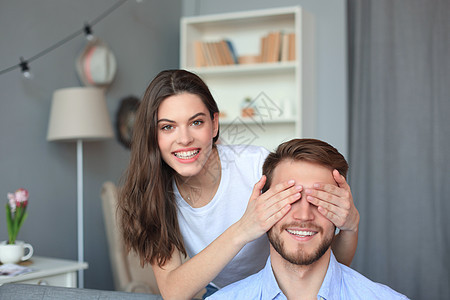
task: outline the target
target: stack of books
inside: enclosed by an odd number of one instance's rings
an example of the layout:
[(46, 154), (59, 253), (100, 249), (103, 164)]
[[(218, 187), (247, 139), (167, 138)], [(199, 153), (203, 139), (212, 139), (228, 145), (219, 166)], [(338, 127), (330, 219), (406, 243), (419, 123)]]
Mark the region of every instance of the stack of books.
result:
[(295, 33), (285, 33), (281, 31), (275, 31), (261, 37), (260, 52), (256, 55), (249, 55), (238, 57), (230, 40), (225, 39), (218, 41), (208, 41), (210, 42), (198, 41), (194, 41), (195, 53), (195, 61), (196, 67), (221, 66), (248, 63), (272, 63), (277, 62), (292, 61), (296, 59), (295, 38)]
[(214, 66), (231, 65), (238, 63), (238, 59), (235, 52), (232, 43), (228, 40), (224, 39), (217, 42), (206, 42), (196, 41), (194, 42), (196, 67)]
[(261, 38), (261, 62), (267, 62), (292, 61), (296, 59), (295, 54), (295, 33), (284, 33), (281, 31), (275, 31), (269, 33)]

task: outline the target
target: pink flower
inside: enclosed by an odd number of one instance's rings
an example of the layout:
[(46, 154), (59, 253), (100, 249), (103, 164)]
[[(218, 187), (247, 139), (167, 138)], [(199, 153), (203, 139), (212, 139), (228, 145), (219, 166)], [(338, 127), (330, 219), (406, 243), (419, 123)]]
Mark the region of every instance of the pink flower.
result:
[(9, 205), (11, 209), (11, 212), (14, 213), (16, 209), (16, 204), (15, 195), (11, 193), (8, 193), (7, 196), (9, 200)]
[(28, 200), (29, 196), (28, 191), (25, 189), (21, 188), (17, 190), (16, 190), (14, 194), (12, 193), (8, 193), (7, 196), (9, 200), (9, 205), (11, 209), (11, 212), (14, 213), (16, 209), (16, 207), (26, 207), (27, 205)]
[(29, 196), (28, 192), (26, 189), (20, 188), (15, 193), (15, 197), (17, 206), (26, 206)]
[(7, 193), (8, 201), (6, 205), (6, 216), (8, 235), (9, 236), (8, 243), (10, 244), (14, 244), (16, 240), (17, 235), (24, 221), (27, 217), (28, 213), (26, 212), (28, 201), (29, 195), (26, 189), (21, 188), (12, 193)]

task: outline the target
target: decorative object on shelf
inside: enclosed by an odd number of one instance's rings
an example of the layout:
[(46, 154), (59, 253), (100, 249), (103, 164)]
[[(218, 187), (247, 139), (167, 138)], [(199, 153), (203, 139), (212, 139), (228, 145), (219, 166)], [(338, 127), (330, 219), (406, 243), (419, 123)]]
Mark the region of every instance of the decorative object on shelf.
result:
[(29, 196), (28, 189), (20, 188), (13, 193), (7, 193), (8, 202), (6, 205), (6, 216), (8, 236), (8, 244), (15, 244), (16, 238), (20, 229), (22, 225), (26, 219), (28, 214), (26, 210), (28, 205)]
[[(103, 90), (95, 87), (77, 87), (62, 89), (55, 91), (53, 97), (47, 136), (48, 141), (77, 141), (77, 209), (78, 241), (78, 260), (81, 264), (84, 259), (83, 218), (83, 140), (89, 141), (105, 139), (113, 137), (113, 131), (109, 115)], [(78, 284), (81, 289), (84, 285), (84, 273), (81, 269), (78, 274)]]
[(220, 111), (219, 114), (219, 120), (222, 120), (227, 118), (228, 116), (226, 112), (224, 111)]
[(254, 116), (255, 114), (255, 109), (253, 105), (252, 100), (250, 97), (245, 97), (241, 104), (241, 117), (246, 118), (250, 118)]
[[(22, 241), (17, 241), (13, 244), (9, 244), (5, 241), (0, 242), (0, 262), (4, 264), (15, 264), (20, 262), (25, 261), (31, 258), (33, 254), (33, 247), (29, 244)], [(28, 252), (25, 256), (25, 249), (28, 249)]]
[(76, 69), (80, 79), (84, 85), (89, 86), (106, 87), (113, 81), (117, 68), (115, 56), (109, 48), (106, 43), (98, 38), (94, 38), (88, 42), (88, 43), (78, 57), (76, 63)]
[(140, 101), (137, 97), (133, 96), (129, 96), (121, 100), (119, 107), (116, 114), (116, 133), (118, 141), (129, 150), (131, 148), (131, 144), (132, 132), (135, 120), (136, 112), (139, 106)]

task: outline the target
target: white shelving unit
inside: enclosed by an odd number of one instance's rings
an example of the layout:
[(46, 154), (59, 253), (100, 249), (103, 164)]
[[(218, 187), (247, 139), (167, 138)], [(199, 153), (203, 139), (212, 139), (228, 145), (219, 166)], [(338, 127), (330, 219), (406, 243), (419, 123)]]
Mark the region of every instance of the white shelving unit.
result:
[[(187, 17), (181, 18), (181, 33), (180, 54), (181, 68), (189, 70), (197, 74), (207, 83), (223, 114), (220, 120), (220, 141), (225, 144), (253, 144), (263, 146), (272, 150), (282, 142), (295, 137), (315, 136), (315, 91), (314, 42), (314, 20), (311, 14), (298, 7), (291, 7), (221, 14)], [(232, 42), (237, 56), (256, 55), (260, 53), (262, 37), (273, 31), (281, 31), (287, 33), (295, 33), (296, 60), (292, 61), (200, 67), (196, 67), (196, 58), (194, 45), (196, 41), (211, 42), (227, 39)], [(251, 98), (256, 108), (256, 115), (252, 118), (241, 116), (242, 101), (246, 98)]]

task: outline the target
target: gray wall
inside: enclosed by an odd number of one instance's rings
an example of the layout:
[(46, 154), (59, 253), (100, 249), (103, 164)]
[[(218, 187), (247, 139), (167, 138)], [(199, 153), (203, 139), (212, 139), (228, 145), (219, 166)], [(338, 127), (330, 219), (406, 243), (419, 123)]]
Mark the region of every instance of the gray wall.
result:
[[(51, 98), (54, 90), (67, 87), (81, 86), (75, 71), (75, 59), (85, 44), (84, 36), (80, 36), (30, 64), (35, 79), (28, 81), (23, 79), (18, 69), (0, 76), (0, 200), (0, 240), (7, 240), (7, 234), (4, 207), (7, 192), (12, 192), (21, 186), (30, 190), (29, 216), (19, 234), (18, 238), (33, 244), (36, 255), (77, 260), (76, 201), (76, 143), (46, 142), (46, 136)], [(149, 81), (162, 69), (179, 67), (179, 21), (182, 5), (180, 0), (161, 1), (147, 0), (140, 3), (133, 1), (127, 2), (92, 28), (94, 33), (109, 44), (117, 59), (118, 69), (115, 80), (107, 92), (107, 104), (113, 121), (120, 100), (129, 94), (141, 96)], [(85, 0), (42, 0), (38, 1), (22, 0), (1, 0), (0, 5), (0, 71), (18, 63), (20, 55), (28, 59), (82, 27), (84, 22), (92, 20), (118, 1), (100, 0), (93, 1)], [(118, 143), (115, 138), (104, 142), (84, 142), (84, 190), (85, 260), (89, 262), (89, 268), (85, 273), (85, 286), (102, 289), (113, 289), (112, 279), (99, 195), (102, 183), (108, 179), (117, 183), (128, 161), (130, 153)]]
[[(35, 79), (24, 81), (18, 69), (0, 76), (0, 198), (6, 202), (6, 194), (22, 186), (30, 190), (29, 216), (18, 237), (34, 245), (36, 255), (72, 259), (77, 259), (76, 216), (76, 143), (47, 142), (46, 137), (50, 104), (53, 91), (64, 87), (81, 86), (74, 68), (75, 59), (85, 44), (84, 38), (80, 36), (30, 64)], [(107, 92), (107, 102), (113, 120), (120, 100), (129, 94), (141, 96), (148, 82), (162, 69), (175, 68), (179, 66), (179, 17), (193, 15), (300, 5), (315, 15), (317, 32), (317, 57), (318, 137), (328, 141), (340, 149), (343, 153), (347, 153), (347, 111), (345, 1), (306, 0), (302, 1), (216, 1), (173, 0), (167, 1), (146, 0), (141, 3), (129, 1), (93, 27), (94, 33), (107, 42), (115, 54), (118, 64), (118, 71), (114, 82)], [(84, 22), (94, 19), (116, 2), (105, 0), (52, 1), (0, 0), (0, 70), (16, 64), (21, 56), (29, 58), (80, 28)], [(103, 289), (113, 289), (112, 279), (99, 195), (102, 183), (108, 179), (117, 183), (129, 160), (129, 152), (114, 139), (109, 141), (84, 143), (85, 260), (89, 262), (89, 268), (85, 273), (85, 287)], [(5, 240), (7, 236), (4, 213), (0, 213), (0, 240)]]
[(327, 0), (254, 0), (250, 1), (234, 0), (225, 1), (217, 0), (183, 0), (183, 16), (190, 16), (240, 11), (299, 5), (313, 14), (316, 22), (316, 80), (317, 114), (315, 127), (317, 128), (315, 137), (326, 141), (337, 147), (347, 158), (348, 148), (348, 118), (347, 83), (347, 48), (346, 15), (346, 1), (342, 0), (331, 1)]

